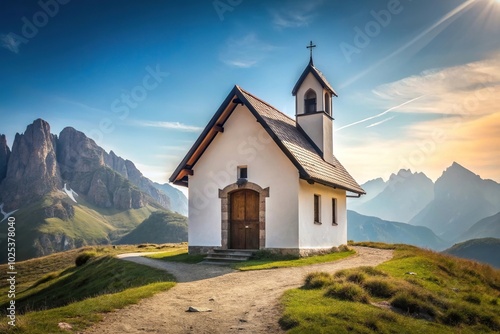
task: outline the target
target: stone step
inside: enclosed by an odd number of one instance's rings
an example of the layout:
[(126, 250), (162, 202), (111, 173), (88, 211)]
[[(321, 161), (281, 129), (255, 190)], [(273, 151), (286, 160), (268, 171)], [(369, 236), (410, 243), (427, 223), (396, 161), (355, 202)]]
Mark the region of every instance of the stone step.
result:
[(205, 258), (202, 264), (209, 264), (228, 265), (249, 260), (251, 258), (255, 251), (251, 250), (247, 250), (219, 249), (215, 249), (209, 253)]
[(219, 249), (215, 249), (210, 253), (225, 254), (239, 254), (248, 256), (252, 256), (255, 252), (256, 251), (248, 250), (227, 250)]
[(210, 255), (205, 257), (205, 260), (225, 260), (233, 262), (240, 262), (249, 260), (249, 258), (245, 257), (232, 257), (224, 256)]
[(211, 261), (205, 260), (201, 262), (200, 263), (200, 264), (207, 265), (215, 265), (224, 266), (228, 266), (232, 264), (234, 264), (234, 262), (230, 262), (216, 261)]
[(243, 257), (248, 258), (252, 257), (253, 254), (249, 253), (237, 252), (211, 252), (207, 255), (225, 256), (232, 257)]
[(209, 256), (205, 257), (205, 260), (212, 261), (225, 261), (233, 263), (240, 262), (248, 260), (248, 258), (244, 258), (238, 257), (237, 258), (233, 257), (227, 257), (217, 256), (207, 255)]

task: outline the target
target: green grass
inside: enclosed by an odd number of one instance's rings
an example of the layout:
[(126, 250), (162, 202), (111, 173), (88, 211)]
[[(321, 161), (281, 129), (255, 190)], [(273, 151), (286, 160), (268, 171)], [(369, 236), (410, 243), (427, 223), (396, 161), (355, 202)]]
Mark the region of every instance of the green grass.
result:
[[(70, 267), (53, 275), (46, 276), (25, 290), (20, 290), (16, 295), (16, 309), (21, 313), (59, 307), (97, 295), (118, 292), (131, 288), (158, 282), (174, 281), (173, 277), (164, 271), (121, 260), (109, 256), (105, 256), (91, 261), (80, 267)], [(2, 311), (6, 305), (0, 306)]]
[[(167, 249), (171, 249), (176, 250), (180, 248), (185, 249), (187, 244), (183, 243), (181, 244), (170, 244), (158, 245), (154, 244), (132, 245), (121, 245), (113, 246), (109, 245), (101, 246), (89, 246), (49, 255), (42, 257), (19, 262), (16, 263), (16, 270), (19, 274), (16, 278), (17, 287), (19, 291), (26, 289), (45, 275), (64, 270), (70, 267), (74, 266), (76, 257), (81, 253), (86, 251), (95, 252), (100, 256), (107, 255), (115, 255), (124, 253), (139, 252), (150, 252), (159, 251)], [(0, 279), (0, 303), (5, 299), (8, 284), (4, 279)], [(7, 265), (4, 264), (0, 266), (0, 273), (7, 273)]]
[[(162, 245), (144, 244), (136, 246), (123, 245), (117, 246), (101, 246), (87, 247), (16, 263), (17, 277), (16, 305), (18, 317), (17, 328), (13, 329), (4, 322), (0, 322), (0, 333), (62, 333), (57, 327), (58, 322), (68, 322), (76, 329), (80, 330), (103, 318), (101, 312), (108, 312), (139, 301), (160, 291), (166, 290), (175, 285), (174, 278), (164, 271), (117, 259), (112, 256), (120, 253), (158, 251), (168, 249), (175, 250), (187, 248), (185, 244), (168, 244)], [(86, 252), (95, 253), (98, 257), (79, 267), (75, 267), (75, 258)], [(8, 302), (6, 282), (3, 278), (0, 282), (0, 305)], [(6, 265), (1, 265), (0, 272), (7, 272)], [(5, 306), (0, 306), (1, 314), (5, 313)]]
[(323, 255), (319, 255), (301, 258), (297, 258), (281, 260), (276, 258), (251, 260), (236, 264), (233, 265), (233, 268), (243, 271), (252, 270), (258, 270), (279, 268), (288, 267), (296, 267), (329, 262), (337, 261), (355, 254), (355, 250), (348, 250), (344, 251), (336, 252)]
[[(78, 248), (78, 245), (109, 244), (117, 240), (137, 226), (153, 212), (159, 209), (149, 205), (139, 209), (123, 210), (99, 208), (85, 201), (83, 197), (78, 198), (78, 206), (60, 193), (51, 193), (42, 199), (23, 208), (16, 212), (16, 243), (24, 247), (17, 247), (16, 257), (18, 261), (24, 260), (45, 254), (62, 251), (61, 240), (63, 235)], [(41, 218), (46, 216), (45, 209), (54, 205), (61, 205), (61, 201), (73, 205), (75, 215), (67, 221), (56, 218)], [(0, 229), (0, 235), (6, 233), (6, 224), (1, 224)], [(5, 238), (0, 238), (0, 248), (6, 248)], [(6, 252), (0, 253), (0, 261), (6, 262)], [(40, 247), (42, 236), (45, 237), (44, 247)]]
[(496, 333), (500, 331), (500, 272), (488, 266), (465, 260), (458, 259), (410, 246), (376, 244), (380, 248), (395, 249), (394, 258), (374, 268), (365, 267), (340, 271), (333, 275), (322, 273), (309, 274), (302, 288), (287, 291), (282, 298), (285, 310), (280, 322), (284, 329), (289, 329), (291, 333), (462, 333)]
[(195, 264), (200, 262), (204, 260), (205, 255), (189, 255), (187, 250), (187, 246), (186, 248), (176, 249), (169, 251), (153, 254), (147, 255), (146, 257), (153, 259), (170, 262), (178, 262), (191, 264)]
[[(355, 254), (355, 251), (351, 250), (347, 250), (338, 252), (302, 258), (298, 258), (290, 256), (273, 255), (273, 254), (262, 252), (257, 255), (261, 257), (260, 259), (250, 260), (232, 265), (233, 268), (243, 271), (252, 270), (272, 269), (274, 268), (293, 267), (304, 266), (319, 263), (331, 262), (339, 260)], [(193, 264), (198, 263), (204, 260), (205, 255), (189, 255), (186, 246), (186, 248), (177, 249), (160, 253), (147, 255), (148, 258), (171, 262), (179, 262)]]
[(0, 332), (7, 333), (44, 334), (69, 333), (58, 328), (58, 322), (64, 322), (69, 323), (73, 328), (74, 331), (80, 331), (103, 319), (103, 313), (110, 312), (122, 308), (128, 305), (138, 303), (141, 299), (150, 297), (159, 292), (168, 290), (176, 284), (173, 282), (163, 282), (159, 283), (152, 283), (144, 286), (128, 289), (124, 291), (112, 294), (106, 294), (98, 297), (90, 298), (58, 308), (42, 311), (31, 312), (17, 317), (16, 328), (9, 327), (4, 320), (0, 324)]

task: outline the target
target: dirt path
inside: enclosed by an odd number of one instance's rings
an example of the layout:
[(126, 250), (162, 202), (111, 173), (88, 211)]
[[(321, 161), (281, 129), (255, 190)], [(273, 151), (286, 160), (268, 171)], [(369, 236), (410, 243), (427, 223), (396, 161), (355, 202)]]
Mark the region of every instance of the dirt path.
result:
[[(278, 324), (280, 314), (279, 299), (285, 290), (302, 286), (304, 277), (310, 272), (323, 271), (332, 273), (341, 269), (363, 266), (375, 266), (382, 262), (389, 260), (392, 256), (392, 251), (360, 247), (354, 247), (358, 254), (340, 261), (302, 267), (243, 272), (238, 272), (225, 267), (202, 265), (193, 265), (162, 262), (141, 257), (137, 254), (125, 254), (120, 257), (123, 259), (167, 270), (176, 276), (179, 283), (172, 289), (115, 312), (105, 315), (104, 321), (89, 329), (86, 333), (108, 334), (113, 333), (195, 333), (220, 334), (237, 333), (283, 333)], [(194, 313), (186, 312), (189, 306), (208, 308), (213, 312)]]

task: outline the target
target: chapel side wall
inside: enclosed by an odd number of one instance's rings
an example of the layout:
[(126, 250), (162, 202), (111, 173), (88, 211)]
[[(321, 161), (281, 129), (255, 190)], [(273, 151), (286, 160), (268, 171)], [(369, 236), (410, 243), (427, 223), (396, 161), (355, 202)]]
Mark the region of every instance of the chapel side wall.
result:
[[(337, 247), (343, 244), (347, 244), (347, 223), (346, 200), (346, 191), (325, 186), (316, 183), (312, 185), (303, 180), (299, 180), (299, 234), (300, 238), (299, 243), (300, 250), (311, 249), (327, 249), (333, 247)], [(321, 195), (321, 224), (314, 224), (314, 194)], [(337, 226), (332, 226), (332, 198), (337, 198)]]
[(265, 232), (266, 248), (298, 248), (298, 171), (246, 107), (239, 105), (234, 111), (224, 125), (224, 132), (217, 135), (193, 168), (195, 174), (189, 177), (189, 213), (188, 217), (189, 231), (188, 241), (190, 246), (203, 247), (221, 247), (221, 200), (219, 196), (219, 190), (237, 181), (237, 166), (248, 166), (248, 181), (256, 184), (263, 188), (269, 188), (269, 195), (266, 199)]

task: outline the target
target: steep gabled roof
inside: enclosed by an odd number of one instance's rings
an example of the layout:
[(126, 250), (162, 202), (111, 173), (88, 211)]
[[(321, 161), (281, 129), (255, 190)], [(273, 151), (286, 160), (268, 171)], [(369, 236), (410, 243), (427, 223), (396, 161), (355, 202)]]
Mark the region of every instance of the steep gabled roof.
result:
[(325, 161), (306, 135), (297, 128), (295, 121), (272, 106), (237, 86), (235, 86), (177, 168), (170, 178), (170, 182), (181, 185), (187, 186), (187, 179), (197, 161), (215, 137), (238, 104), (242, 103), (247, 107), (283, 152), (290, 160), (298, 170), (300, 178), (312, 183), (316, 182), (330, 187), (339, 188), (358, 194), (365, 194), (365, 192), (334, 156), (332, 165)]
[(312, 73), (314, 77), (318, 80), (324, 89), (326, 89), (335, 96), (338, 97), (338, 96), (321, 71), (319, 71), (313, 64), (311, 60), (304, 70), (294, 87), (292, 91), (293, 96), (295, 96), (299, 88), (309, 73)]

